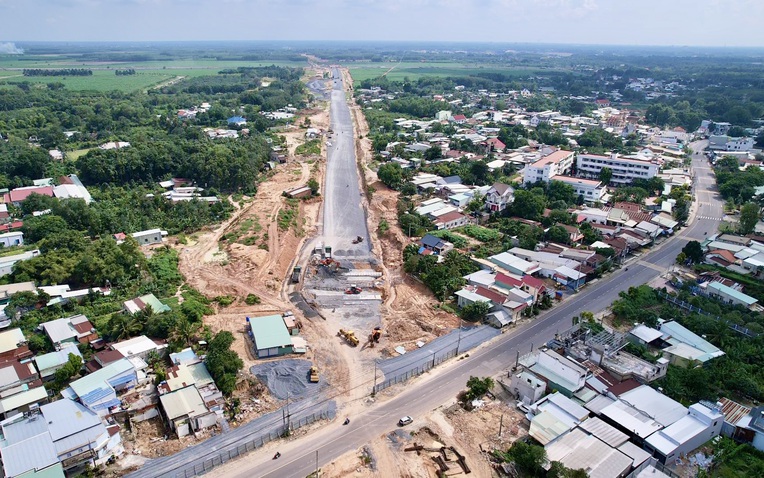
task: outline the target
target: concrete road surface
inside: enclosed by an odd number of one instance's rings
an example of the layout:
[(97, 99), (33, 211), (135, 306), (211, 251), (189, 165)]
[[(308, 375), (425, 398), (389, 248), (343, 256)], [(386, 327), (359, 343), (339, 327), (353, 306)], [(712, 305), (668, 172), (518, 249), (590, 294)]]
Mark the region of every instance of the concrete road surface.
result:
[[(708, 161), (701, 155), (693, 154), (693, 167), (696, 179), (694, 190), (698, 220), (656, 249), (628, 264), (629, 271), (622, 269), (587, 287), (532, 322), (525, 323), (471, 354), (469, 358), (448, 363), (441, 368), (409, 383), (399, 395), (383, 403), (369, 405), (364, 413), (352, 417), (350, 426), (333, 423), (314, 433), (279, 447), (283, 457), (275, 462), (264, 452), (256, 452), (244, 459), (233, 463), (224, 476), (240, 478), (262, 477), (277, 478), (303, 478), (319, 466), (363, 445), (394, 429), (399, 416), (410, 415), (416, 420), (455, 396), (464, 387), (469, 376), (484, 376), (495, 375), (513, 364), (517, 353), (524, 354), (553, 338), (556, 333), (571, 327), (573, 317), (584, 311), (598, 312), (609, 306), (621, 291), (651, 281), (673, 264), (677, 255), (688, 240), (701, 240), (715, 232), (722, 216), (722, 202), (715, 189), (715, 182)], [(702, 141), (690, 145), (698, 152), (705, 146)]]
[[(323, 226), (323, 244), (333, 248), (333, 255), (339, 260), (355, 257), (370, 257), (369, 235), (364, 210), (360, 207), (362, 196), (355, 152), (355, 141), (352, 118), (347, 102), (340, 71), (334, 68), (331, 97), (331, 127), (334, 133), (326, 139), (332, 144), (327, 150), (327, 164), (324, 205)], [(351, 243), (359, 235), (364, 241), (356, 245)]]

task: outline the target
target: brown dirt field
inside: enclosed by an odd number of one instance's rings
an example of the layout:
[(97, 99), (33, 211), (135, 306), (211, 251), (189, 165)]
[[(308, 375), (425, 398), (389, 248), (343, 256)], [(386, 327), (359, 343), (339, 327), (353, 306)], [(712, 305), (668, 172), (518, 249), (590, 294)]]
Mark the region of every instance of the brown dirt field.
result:
[[(497, 400), (491, 400), (479, 409), (467, 413), (457, 405), (446, 408), (439, 408), (428, 415), (417, 429), (406, 430), (411, 433), (410, 438), (396, 437), (397, 443), (393, 442), (390, 435), (381, 436), (362, 448), (349, 453), (322, 467), (322, 475), (336, 477), (378, 477), (395, 476), (415, 478), (437, 477), (439, 469), (431, 458), (439, 453), (432, 451), (444, 446), (453, 446), (464, 456), (471, 471), (470, 477), (496, 477), (486, 453), (494, 449), (508, 449), (514, 441), (525, 434), (525, 429), (521, 426), (523, 417), (517, 410)], [(449, 467), (448, 476), (465, 476), (457, 462), (447, 462)], [(430, 450), (423, 450), (420, 455), (403, 449), (413, 446), (415, 442)], [(502, 437), (498, 437), (499, 425), (503, 415)], [(371, 463), (363, 459), (364, 455), (370, 456)]]

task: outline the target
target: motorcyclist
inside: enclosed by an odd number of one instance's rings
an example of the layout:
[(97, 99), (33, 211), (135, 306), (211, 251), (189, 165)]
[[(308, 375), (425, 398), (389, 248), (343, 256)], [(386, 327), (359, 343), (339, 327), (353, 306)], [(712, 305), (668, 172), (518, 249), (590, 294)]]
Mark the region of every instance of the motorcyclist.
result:
[(348, 425), (350, 422), (349, 417), (346, 417), (344, 421), (343, 425)]
[(280, 452), (276, 452), (276, 453), (273, 458), (273, 459), (277, 459), (281, 456)]

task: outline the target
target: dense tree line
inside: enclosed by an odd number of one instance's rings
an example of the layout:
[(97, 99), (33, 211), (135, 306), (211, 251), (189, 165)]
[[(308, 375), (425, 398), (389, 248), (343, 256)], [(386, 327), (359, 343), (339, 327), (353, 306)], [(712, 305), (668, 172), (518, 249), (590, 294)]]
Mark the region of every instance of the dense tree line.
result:
[(115, 70), (115, 75), (118, 76), (127, 76), (134, 75), (136, 74), (136, 70), (131, 68), (129, 69), (119, 69)]
[(23, 76), (30, 76), (28, 77), (37, 76), (93, 76), (93, 71), (89, 69), (75, 69), (72, 68), (68, 69), (23, 69)]
[(737, 159), (728, 156), (722, 158), (716, 162), (714, 170), (717, 184), (720, 193), (723, 198), (739, 205), (749, 201), (755, 193), (755, 188), (764, 185), (764, 172), (758, 168), (753, 167), (740, 171)]

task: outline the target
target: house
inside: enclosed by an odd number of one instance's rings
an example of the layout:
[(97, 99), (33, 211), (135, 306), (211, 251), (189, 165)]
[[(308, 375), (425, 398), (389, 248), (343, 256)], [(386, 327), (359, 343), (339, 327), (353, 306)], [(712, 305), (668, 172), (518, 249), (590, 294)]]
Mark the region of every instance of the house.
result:
[(38, 408), (49, 400), (48, 393), (44, 386), (38, 386), (32, 387), (25, 385), (4, 393), (0, 399), (0, 417), (4, 420), (20, 414), (25, 414)]
[(445, 254), (454, 248), (453, 244), (430, 234), (426, 234), (418, 243), (422, 246), (419, 253), (422, 254), (423, 250), (422, 249), (431, 251), (436, 254), (441, 255)]
[(77, 401), (100, 416), (105, 416), (120, 408), (121, 401), (117, 396), (117, 392), (121, 393), (135, 387), (138, 379), (135, 369), (129, 360), (121, 359), (106, 366), (75, 381), (71, 382), (69, 387), (60, 392), (64, 398)]
[(109, 150), (125, 148), (130, 146), (130, 142), (125, 142), (119, 141), (115, 142), (111, 141), (113, 142), (108, 142), (103, 144), (99, 146), (99, 149), (104, 150)]
[(461, 114), (459, 114), (451, 117), (451, 121), (457, 124), (464, 124), (467, 120), (466, 116)]
[(579, 390), (585, 386), (586, 380), (591, 373), (587, 368), (576, 362), (559, 354), (552, 350), (540, 350), (520, 358), (519, 363), (528, 370), (546, 382), (549, 388), (557, 390), (567, 396), (572, 396), (574, 392)]
[(307, 198), (312, 196), (312, 190), (307, 185), (299, 187), (284, 191), (284, 195), (290, 198), (295, 199)]
[(758, 300), (719, 282), (710, 282), (706, 287), (706, 293), (710, 296), (727, 304), (734, 305), (739, 305), (751, 309), (758, 301)]
[(160, 301), (152, 294), (146, 294), (146, 295), (123, 302), (123, 311), (132, 315), (140, 311), (143, 311), (150, 307), (153, 313), (159, 313), (168, 312), (172, 309)]
[(438, 230), (446, 230), (451, 229), (469, 224), (471, 221), (469, 217), (455, 211), (452, 211), (437, 217), (432, 221)]
[(31, 361), (22, 362), (14, 361), (0, 363), (0, 396), (6, 396), (16, 392), (21, 387), (27, 387), (40, 385), (38, 373)]
[(14, 231), (0, 234), (0, 247), (7, 248), (12, 247), (19, 246), (24, 244), (23, 239), (23, 233), (20, 231)]
[(215, 412), (208, 409), (205, 404), (199, 392), (195, 386), (190, 385), (168, 393), (164, 394), (159, 397), (165, 417), (166, 417), (171, 429), (180, 437), (182, 437), (211, 426), (217, 424), (217, 416)]
[(718, 409), (708, 407), (699, 403), (690, 406), (688, 414), (665, 428), (647, 437), (643, 447), (662, 463), (671, 464), (681, 457), (687, 456), (693, 451), (720, 434), (724, 421), (724, 417)]
[(199, 358), (192, 348), (189, 347), (179, 352), (169, 354), (170, 362), (176, 366), (181, 365), (185, 365), (198, 362)]
[(54, 346), (58, 348), (67, 343), (75, 344), (78, 343), (87, 343), (98, 338), (97, 332), (86, 316), (79, 314), (79, 315), (58, 319), (44, 323), (39, 326), (46, 334), (50, 339)]
[(20, 328), (14, 328), (0, 332), (0, 361), (9, 361), (20, 360), (33, 356), (32, 352), (28, 348), (26, 339)]
[(459, 309), (477, 302), (481, 302), (486, 303), (493, 307), (490, 299), (482, 295), (480, 295), (475, 292), (475, 288), (469, 288), (465, 287), (458, 291), (456, 291), (454, 295), (457, 297), (457, 304)]
[(230, 125), (239, 126), (243, 126), (247, 124), (247, 120), (244, 117), (240, 116), (233, 116), (227, 119), (227, 123)]
[(161, 244), (163, 242), (163, 238), (168, 235), (168, 233), (159, 229), (151, 229), (149, 230), (141, 231), (130, 234), (141, 246), (157, 244)]
[(144, 335), (140, 336), (116, 343), (111, 345), (112, 349), (119, 352), (126, 358), (135, 357), (139, 357), (144, 360), (147, 360), (150, 354), (154, 352), (162, 358), (167, 352), (167, 344), (159, 344)]
[(724, 355), (723, 351), (713, 345), (703, 338), (695, 334), (675, 321), (661, 323), (659, 329), (662, 334), (661, 339), (672, 345), (662, 350), (667, 355), (672, 364), (686, 367), (690, 365), (698, 363), (702, 364), (711, 359)]
[(72, 174), (67, 176), (61, 176), (59, 179), (59, 185), (53, 187), (53, 192), (55, 197), (59, 199), (70, 199), (72, 198), (84, 200), (88, 204), (92, 202), (92, 197), (88, 191), (76, 175)]
[[(633, 459), (623, 452), (617, 449), (596, 436), (588, 433), (579, 425), (545, 446), (546, 454), (550, 464), (552, 461), (561, 463), (568, 469), (581, 469), (586, 470), (586, 476), (602, 478), (626, 476), (632, 467)], [(584, 423), (591, 421), (587, 419)]]
[(65, 365), (69, 360), (69, 355), (72, 354), (81, 358), (83, 358), (78, 348), (75, 344), (66, 344), (59, 349), (59, 350), (45, 354), (39, 355), (34, 358), (34, 362), (39, 372), (40, 378), (44, 381), (53, 379), (56, 371)]
[(492, 212), (500, 212), (507, 208), (514, 200), (514, 190), (511, 186), (498, 182), (493, 184), (486, 194), (486, 208)]
[(603, 420), (628, 434), (640, 442), (657, 431), (669, 426), (678, 421), (688, 413), (688, 409), (681, 404), (647, 385), (642, 385), (627, 392), (621, 394), (616, 402), (604, 408), (601, 413)]
[(31, 292), (37, 295), (37, 288), (33, 282), (29, 281), (28, 282), (12, 283), (13, 284), (0, 285), (0, 305), (4, 305), (8, 303), (13, 295), (20, 292)]
[(263, 358), (274, 357), (293, 353), (292, 337), (287, 328), (281, 315), (268, 315), (270, 316), (252, 317), (246, 317), (249, 324), (249, 334), (253, 341), (254, 351), (258, 358)]
[(755, 432), (747, 427), (751, 419), (751, 413), (752, 409), (722, 396), (716, 404), (720, 410), (724, 417), (724, 423), (722, 427), (721, 434), (742, 443), (751, 443), (755, 436)]
[(9, 256), (0, 257), (0, 276), (3, 276), (11, 274), (16, 263), (22, 261), (31, 259), (40, 255), (40, 251), (36, 249), (35, 250), (27, 251), (22, 253)]
[(594, 203), (603, 201), (607, 192), (607, 185), (603, 185), (602, 182), (596, 179), (586, 179), (562, 175), (553, 176), (553, 180), (560, 181), (571, 186), (577, 196), (581, 197), (587, 203)]
[(515, 397), (527, 406), (540, 400), (543, 396), (546, 390), (547, 386), (546, 382), (527, 370), (511, 374), (510, 391)]
[(550, 443), (589, 417), (589, 411), (561, 393), (555, 392), (530, 405), (528, 416), (530, 423), (529, 435), (543, 445)]
[(118, 426), (106, 427), (97, 415), (78, 403), (68, 400), (59, 400), (40, 407), (37, 411), (0, 422), (0, 427), (3, 439), (0, 446), (5, 477), (64, 477), (63, 471), (80, 469), (87, 464), (92, 466), (103, 465), (113, 456), (123, 453)]
[(489, 257), (488, 260), (492, 263), (508, 271), (513, 274), (522, 276), (527, 274), (529, 275), (537, 272), (541, 269), (538, 265), (527, 261), (509, 252), (505, 252)]
[(484, 142), (486, 154), (489, 154), (494, 152), (499, 153), (503, 152), (506, 147), (504, 143), (497, 138), (489, 138)]
[(24, 187), (16, 188), (5, 194), (3, 203), (8, 204), (12, 204), (17, 207), (20, 207), (23, 202), (32, 194), (36, 194), (51, 197), (55, 196), (54, 195), (52, 186), (30, 186)]

